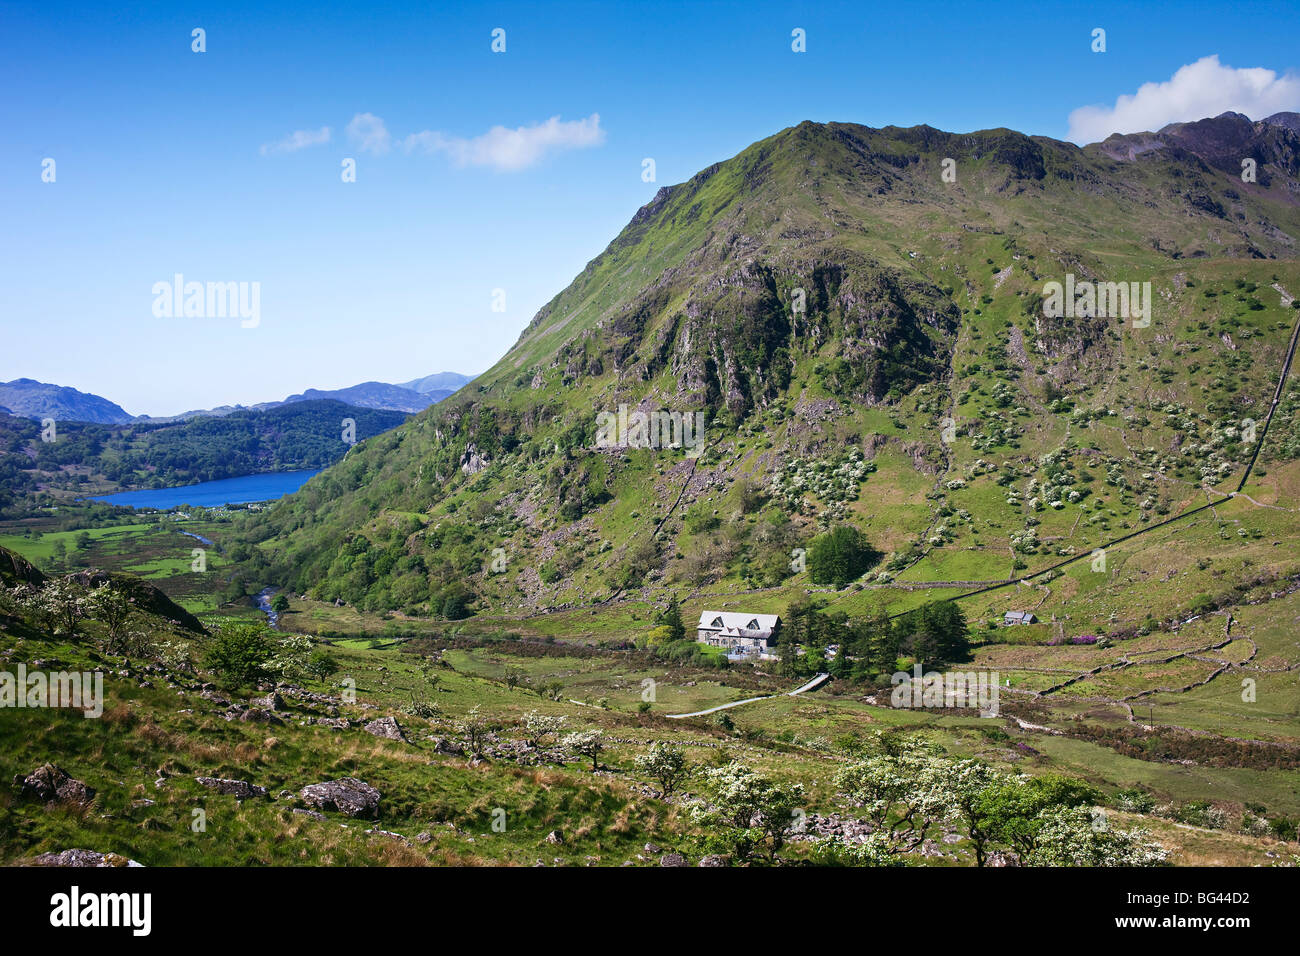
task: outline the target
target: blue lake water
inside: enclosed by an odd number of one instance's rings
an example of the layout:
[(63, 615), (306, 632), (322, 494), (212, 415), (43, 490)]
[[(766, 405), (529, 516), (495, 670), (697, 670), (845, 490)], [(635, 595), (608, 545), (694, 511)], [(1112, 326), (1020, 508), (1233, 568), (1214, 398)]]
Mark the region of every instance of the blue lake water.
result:
[(297, 490), (319, 471), (314, 469), (288, 472), (266, 473), (199, 483), (182, 487), (124, 492), (102, 496), (95, 496), (91, 500), (104, 501), (115, 505), (165, 510), (183, 505), (212, 507), (229, 504), (240, 504), (278, 499)]

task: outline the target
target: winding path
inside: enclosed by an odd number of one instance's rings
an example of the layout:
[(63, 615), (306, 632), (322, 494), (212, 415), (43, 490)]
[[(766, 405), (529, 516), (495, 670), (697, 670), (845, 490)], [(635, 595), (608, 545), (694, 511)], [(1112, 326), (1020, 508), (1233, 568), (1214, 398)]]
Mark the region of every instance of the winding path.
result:
[[(772, 694), (736, 701), (720, 705), (701, 711), (684, 714), (663, 715), (671, 719), (678, 719), (704, 716), (745, 704), (774, 698), (781, 695)], [(786, 696), (795, 696), (816, 688), (829, 679), (829, 674), (824, 672), (818, 674), (805, 684), (793, 691), (789, 692)]]

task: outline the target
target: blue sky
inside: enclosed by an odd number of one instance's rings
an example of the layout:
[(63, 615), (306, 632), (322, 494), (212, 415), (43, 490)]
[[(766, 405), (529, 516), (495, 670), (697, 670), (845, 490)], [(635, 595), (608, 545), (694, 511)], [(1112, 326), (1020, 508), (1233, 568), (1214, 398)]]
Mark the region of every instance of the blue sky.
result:
[[(1260, 102), (1294, 110), (1300, 6), (1293, 3), (1096, 5), (750, 3), (652, 4), (225, 4), (181, 6), (0, 4), (0, 316), (0, 381), (25, 376), (103, 394), (136, 415), (271, 400), (311, 387), (340, 387), (367, 380), (399, 382), (439, 370), (482, 371), (506, 351), (535, 312), (595, 257), (654, 192), (801, 120), (932, 126), (960, 132), (997, 126), (1067, 139), (1074, 109), (1102, 105), (1102, 127), (1117, 99), (1213, 55), (1219, 60), (1118, 112), (1113, 122), (1144, 122), (1183, 102), (1214, 107), (1238, 78), (1248, 114)], [(178, 273), (190, 280), (260, 282), (260, 322), (252, 329), (231, 318), (155, 316), (152, 286)], [(347, 135), (354, 118), (365, 113), (382, 123), (389, 149), (378, 152)], [(269, 149), (299, 131), (319, 139), (329, 140), (297, 149)], [(791, 30), (806, 30), (807, 53), (791, 52)], [(492, 29), (506, 30), (506, 53), (491, 52)], [(356, 159), (357, 182), (341, 182), (343, 159)], [(1095, 27), (1106, 29), (1106, 53), (1090, 50)], [(190, 50), (195, 27), (206, 30), (206, 53)], [(56, 182), (41, 182), (43, 159), (56, 161)], [(657, 182), (641, 180), (645, 157), (655, 158)], [(505, 312), (492, 310), (495, 289), (505, 291)], [(1274, 70), (1273, 80), (1227, 69)], [(495, 126), (524, 133), (482, 139)]]

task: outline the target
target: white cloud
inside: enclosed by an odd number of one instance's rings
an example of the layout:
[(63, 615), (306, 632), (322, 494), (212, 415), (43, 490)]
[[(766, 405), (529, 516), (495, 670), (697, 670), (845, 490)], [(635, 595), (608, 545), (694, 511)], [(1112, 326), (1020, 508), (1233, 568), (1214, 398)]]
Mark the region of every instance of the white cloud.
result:
[(1120, 96), (1113, 107), (1087, 106), (1072, 111), (1069, 117), (1069, 140), (1082, 144), (1104, 140), (1109, 134), (1154, 131), (1169, 123), (1191, 121), (1219, 115), (1226, 111), (1236, 111), (1257, 120), (1277, 112), (1300, 109), (1300, 77), (1290, 74), (1281, 76), (1266, 68), (1235, 68), (1221, 65), (1216, 54), (1179, 68), (1169, 81), (1144, 83), (1135, 94)]
[(295, 131), (283, 139), (277, 142), (264, 144), (260, 147), (260, 152), (263, 156), (284, 153), (295, 152), (301, 149), (324, 144), (330, 142), (332, 132), (330, 127), (326, 126), (316, 131), (308, 130), (301, 130)]
[(367, 112), (354, 115), (346, 128), (348, 139), (361, 151), (378, 155), (388, 152), (391, 146), (391, 136), (381, 118)]
[(517, 171), (537, 163), (549, 152), (593, 147), (605, 143), (605, 132), (600, 126), (599, 114), (594, 114), (582, 120), (562, 121), (557, 115), (544, 122), (512, 129), (501, 126), (492, 127), (488, 132), (474, 138), (448, 137), (438, 132), (426, 131), (408, 136), (402, 145), (409, 151), (444, 152), (459, 166), (486, 166), (502, 171)]

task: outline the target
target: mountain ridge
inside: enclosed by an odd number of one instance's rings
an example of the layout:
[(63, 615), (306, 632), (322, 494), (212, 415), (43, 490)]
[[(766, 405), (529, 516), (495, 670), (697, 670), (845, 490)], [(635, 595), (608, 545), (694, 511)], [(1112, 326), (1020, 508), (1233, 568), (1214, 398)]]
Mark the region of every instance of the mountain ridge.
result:
[(356, 407), (414, 413), (448, 397), (473, 377), (443, 371), (402, 385), (372, 381), (340, 389), (309, 389), (281, 400), (248, 405), (229, 405), (189, 411), (170, 416), (131, 415), (120, 406), (98, 395), (82, 392), (74, 388), (22, 378), (0, 383), (0, 411), (19, 417), (102, 424), (156, 423), (173, 422), (201, 416), (221, 416), (244, 410), (264, 410), (302, 401), (333, 400)]

